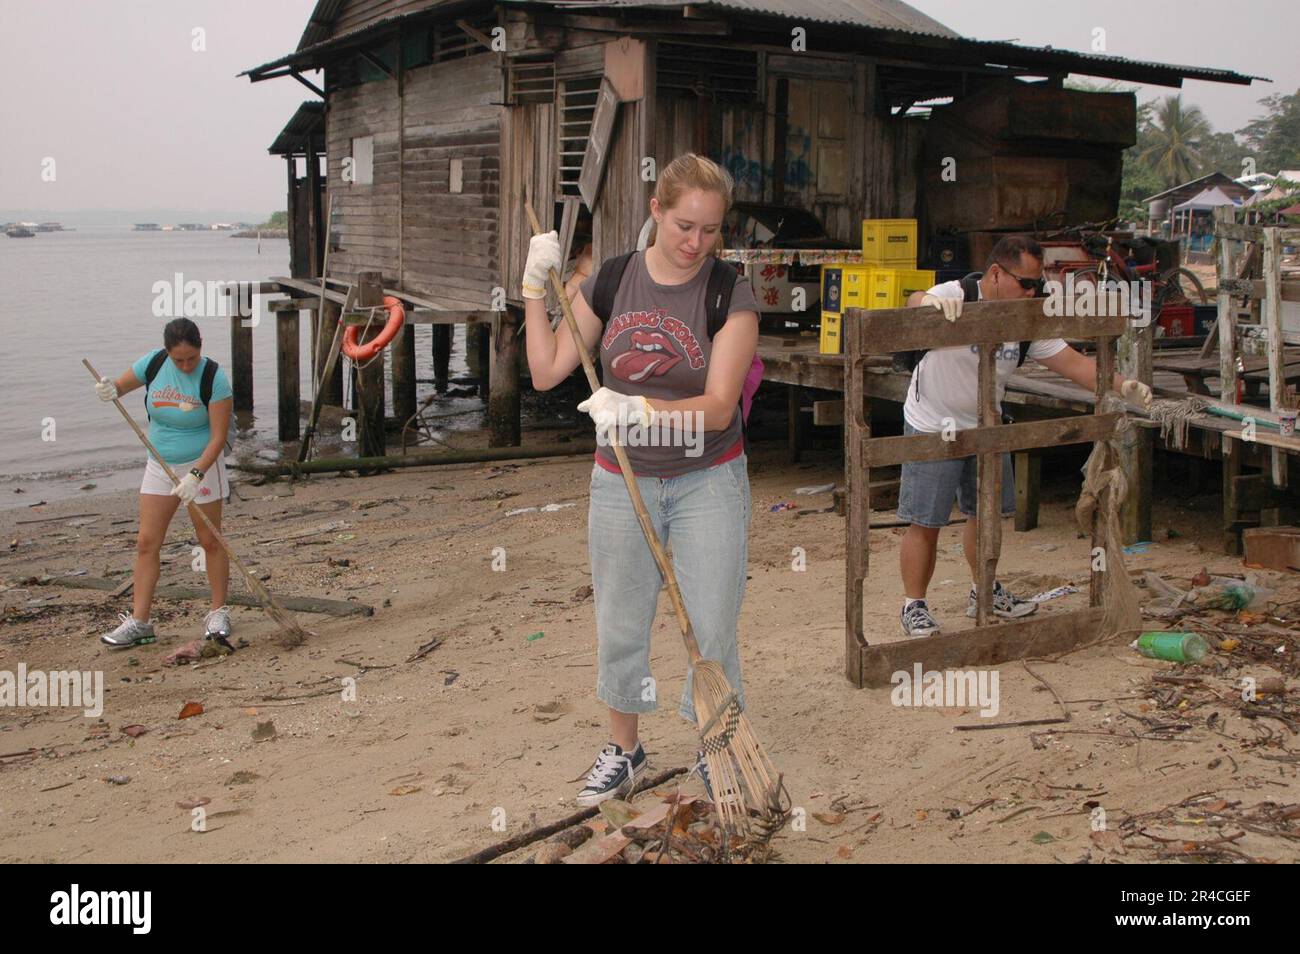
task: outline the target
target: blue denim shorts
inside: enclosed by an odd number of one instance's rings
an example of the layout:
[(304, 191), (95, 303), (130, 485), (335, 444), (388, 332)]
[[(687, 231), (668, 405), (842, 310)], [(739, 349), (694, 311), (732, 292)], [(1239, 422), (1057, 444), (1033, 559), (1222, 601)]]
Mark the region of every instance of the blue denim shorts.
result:
[[(977, 457), (907, 463), (902, 464), (897, 516), (901, 520), (932, 529), (946, 526), (951, 518), (954, 499), (963, 515), (975, 516), (977, 509)], [(1015, 490), (1011, 454), (1003, 454), (1002, 483), (1001, 491), (1003, 516), (1015, 514)], [(921, 433), (904, 421), (904, 436)]]
[[(737, 622), (746, 581), (747, 537), (751, 506), (746, 454), (729, 461), (672, 478), (639, 477), (636, 481), (660, 544), (671, 549), (670, 558), (703, 657), (721, 662), (743, 708), (743, 693), (737, 641)], [(651, 633), (663, 580), (635, 514), (624, 478), (596, 464), (591, 473), (589, 515), (589, 553), (596, 613), (598, 657), (597, 696), (611, 708), (628, 714), (656, 710), (658, 689), (650, 671)], [(686, 653), (675, 616), (660, 635), (668, 640), (666, 651)], [(695, 724), (689, 672), (678, 709), (682, 717)]]

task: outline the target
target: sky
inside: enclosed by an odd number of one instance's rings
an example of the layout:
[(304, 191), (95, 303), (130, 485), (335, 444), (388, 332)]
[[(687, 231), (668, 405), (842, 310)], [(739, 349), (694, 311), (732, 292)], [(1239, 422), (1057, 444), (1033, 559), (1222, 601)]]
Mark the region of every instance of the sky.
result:
[[(294, 50), (315, 0), (0, 0), (0, 209), (84, 210), (129, 209), (255, 210), (266, 213), (285, 207), (285, 169), (266, 149), (299, 104), (313, 94), (289, 77), (253, 84), (236, 74)], [(1243, 87), (1188, 81), (1184, 98), (1202, 107), (1216, 130), (1237, 130), (1260, 112), (1257, 100), (1272, 93), (1294, 93), (1300, 86), (1300, 59), (1295, 50), (1300, 4), (1297, 0), (1088, 0), (913, 0), (914, 6), (965, 36), (1091, 51), (1095, 28), (1105, 29), (1106, 53), (1145, 60), (1216, 67), (1271, 77), (1275, 82)], [(1173, 91), (1144, 86), (1140, 100)], [(53, 181), (42, 175), (53, 158)], [(196, 50), (195, 30), (201, 30), (202, 50)]]

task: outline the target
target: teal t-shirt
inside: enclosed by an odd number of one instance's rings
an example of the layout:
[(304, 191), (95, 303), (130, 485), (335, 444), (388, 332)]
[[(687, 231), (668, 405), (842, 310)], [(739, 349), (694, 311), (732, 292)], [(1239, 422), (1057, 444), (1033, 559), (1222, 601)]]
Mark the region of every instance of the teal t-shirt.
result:
[[(189, 463), (202, 455), (210, 439), (209, 412), (201, 401), (200, 388), (203, 368), (209, 359), (204, 357), (192, 374), (182, 373), (170, 358), (164, 360), (148, 390), (147, 401), (150, 418), (149, 437), (166, 463), (172, 465)], [(224, 369), (218, 368), (214, 377), (210, 402), (231, 398), (232, 390)], [(153, 351), (142, 356), (131, 367), (138, 381), (144, 383), (150, 359), (159, 352)]]

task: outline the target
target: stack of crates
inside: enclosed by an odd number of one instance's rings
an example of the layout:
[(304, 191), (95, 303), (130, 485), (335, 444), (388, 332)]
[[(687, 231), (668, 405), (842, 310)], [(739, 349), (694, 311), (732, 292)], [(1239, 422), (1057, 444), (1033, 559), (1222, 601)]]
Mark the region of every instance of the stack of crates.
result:
[(822, 266), (821, 324), (820, 353), (838, 354), (843, 352), (841, 326), (844, 309), (854, 307), (875, 310), (904, 307), (910, 294), (915, 291), (926, 291), (935, 284), (935, 271), (916, 269), (917, 243), (917, 223), (915, 219), (880, 219), (863, 221), (863, 264), (828, 264)]

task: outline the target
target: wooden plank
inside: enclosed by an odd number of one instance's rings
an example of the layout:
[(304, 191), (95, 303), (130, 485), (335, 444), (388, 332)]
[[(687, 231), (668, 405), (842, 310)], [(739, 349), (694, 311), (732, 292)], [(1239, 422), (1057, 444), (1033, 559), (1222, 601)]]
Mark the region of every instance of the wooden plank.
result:
[(842, 425), (844, 418), (844, 400), (832, 400), (830, 401), (814, 401), (812, 405), (813, 421), (814, 426), (823, 426)]
[(579, 191), (588, 208), (594, 210), (604, 182), (604, 173), (613, 134), (614, 125), (619, 113), (619, 96), (608, 77), (602, 77), (578, 182)]
[[(1115, 366), (1115, 342), (1113, 338), (1097, 338), (1096, 356), (1097, 376), (1094, 388), (1095, 407), (1099, 409), (1103, 406), (1104, 397), (1111, 387)], [(1090, 578), (1090, 606), (1101, 607), (1104, 595), (1104, 562), (1094, 562)], [(1091, 531), (1092, 555), (1097, 554), (1105, 545), (1105, 534), (1099, 507), (1094, 513)], [(1108, 446), (1104, 451), (1104, 468), (1108, 469), (1115, 464), (1113, 452)]]
[(231, 345), (231, 367), (230, 378), (233, 394), (233, 409), (235, 413), (252, 413), (254, 401), (253, 358), (253, 332), (252, 323), (243, 313), (239, 304), (240, 299), (233, 297), (227, 300), (234, 306), (230, 323)]
[[(319, 613), (332, 616), (373, 615), (374, 608), (366, 604), (312, 597), (288, 596), (276, 593), (276, 600), (286, 609), (293, 611)], [(179, 601), (208, 601), (211, 597), (210, 589), (169, 584), (157, 586), (154, 593), (156, 599)], [(120, 582), (92, 577), (61, 577), (51, 579), (47, 585), (114, 592), (121, 586)], [(241, 592), (232, 592), (227, 595), (227, 602), (232, 605), (258, 607), (262, 605), (254, 596)]]
[(935, 636), (875, 644), (861, 649), (859, 666), (862, 673), (861, 687), (879, 688), (894, 685), (893, 674), (903, 672), (913, 679), (916, 665), (920, 665), (922, 672), (989, 667), (1012, 660), (1063, 652), (1091, 642), (1097, 637), (1103, 611), (1096, 607), (1072, 612), (1040, 614), (1020, 620), (959, 631), (943, 632)]
[(1279, 571), (1300, 570), (1300, 527), (1290, 527), (1249, 528), (1242, 532), (1244, 563)]
[[(1226, 279), (1220, 282), (1220, 290), (1225, 291), (1234, 296), (1241, 297), (1248, 297), (1254, 300), (1263, 300), (1267, 293), (1264, 279)], [(1300, 281), (1286, 280), (1280, 283), (1282, 302), (1300, 302)]]
[(876, 438), (864, 443), (863, 462), (872, 467), (883, 467), (909, 462), (963, 458), (988, 453), (999, 453), (1101, 440), (1110, 437), (1123, 414), (1111, 413), (1002, 424), (956, 431), (951, 440), (945, 440), (942, 433)]
[[(984, 627), (992, 620), (993, 593), (1001, 541), (1002, 509), (1001, 505), (1002, 453), (983, 447), (977, 459), (977, 571), (977, 626)], [(996, 371), (998, 344), (986, 344), (979, 348), (978, 388), (978, 414), (982, 430), (999, 427), (999, 412), (996, 387), (997, 377)]]
[(393, 413), (397, 420), (405, 424), (415, 413), (417, 408), (416, 360), (415, 351), (415, 329), (413, 324), (408, 322), (404, 325), (391, 345), (391, 374), (393, 401)]
[(870, 438), (869, 406), (863, 389), (865, 372), (861, 339), (851, 335), (846, 344), (848, 360), (844, 377), (845, 399), (844, 426), (846, 570), (845, 590), (846, 632), (846, 676), (855, 686), (862, 687), (862, 652), (865, 648), (863, 592), (869, 565), (869, 529), (871, 506), (870, 471), (862, 450)]
[[(1266, 293), (1262, 303), (1262, 319), (1268, 338), (1268, 378), (1270, 410), (1276, 413), (1281, 407), (1287, 378), (1285, 372), (1281, 286), (1282, 247), (1280, 237), (1281, 229), (1271, 227), (1263, 229), (1262, 250), (1262, 269)], [(1287, 455), (1281, 450), (1273, 447), (1270, 451), (1271, 474), (1273, 486), (1281, 488), (1288, 486)]]
[[(1220, 396), (1225, 403), (1237, 402), (1236, 341), (1236, 307), (1231, 295), (1219, 287), (1217, 324), (1220, 362)], [(1242, 459), (1241, 448), (1228, 438), (1226, 432), (1222, 439), (1223, 469), (1223, 523), (1225, 552), (1236, 555), (1240, 550), (1239, 537), (1236, 530), (1237, 515), (1233, 508), (1231, 494), (1232, 479), (1240, 474)], [(1235, 265), (1238, 246), (1233, 241), (1220, 241), (1217, 275), (1221, 278), (1236, 277)], [(1226, 239), (1232, 230), (1236, 229), (1234, 209), (1226, 208), (1214, 209), (1215, 234)], [(1255, 227), (1251, 240), (1258, 240), (1263, 234)]]
[(523, 320), (522, 309), (511, 307), (496, 314), (490, 328), (488, 420), (490, 447), (520, 446), (521, 441), (520, 347), (518, 332)]
[(1035, 529), (1038, 525), (1042, 454), (1026, 451), (1016, 452), (1014, 472), (1016, 491), (1016, 504), (1015, 531), (1026, 532)]
[[(1127, 489), (1119, 516), (1125, 545), (1152, 539), (1152, 518), (1154, 433), (1146, 429), (1136, 429), (1120, 451), (1119, 465), (1125, 478)], [(1117, 343), (1118, 371), (1125, 379), (1135, 379), (1149, 386), (1153, 384), (1153, 325), (1149, 323), (1128, 322), (1125, 331)], [(1111, 382), (1105, 381), (1105, 389), (1110, 390)]]
[[(889, 353), (925, 348), (931, 349), (969, 345), (999, 344), (1009, 341), (1032, 340), (1062, 337), (1073, 338), (1123, 334), (1128, 323), (1124, 316), (1091, 317), (1049, 316), (1044, 311), (1045, 298), (967, 303), (958, 321), (949, 322), (932, 309), (908, 308), (878, 310), (846, 309), (846, 316), (860, 315), (856, 328), (862, 340), (865, 353)], [(851, 333), (855, 323), (847, 321), (846, 334)]]
[(276, 322), (277, 349), (278, 437), (281, 442), (297, 441), (300, 436), (301, 397), (300, 392), (300, 326), (298, 312), (282, 314)]

